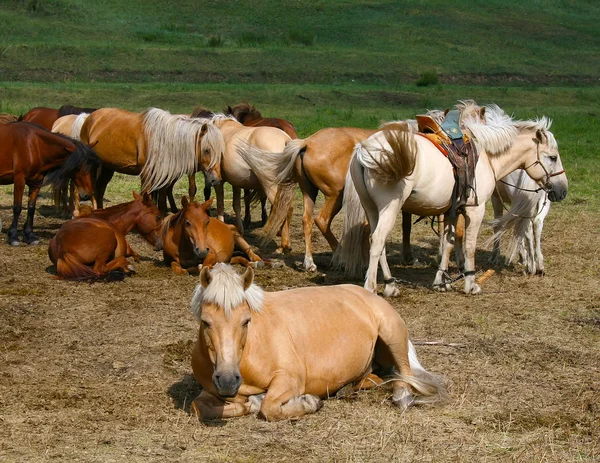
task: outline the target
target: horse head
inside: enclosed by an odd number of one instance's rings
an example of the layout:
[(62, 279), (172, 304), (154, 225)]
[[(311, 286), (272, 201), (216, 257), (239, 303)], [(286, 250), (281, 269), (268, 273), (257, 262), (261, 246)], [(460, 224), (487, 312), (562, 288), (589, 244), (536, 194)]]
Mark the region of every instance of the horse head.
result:
[(212, 381), (217, 393), (224, 398), (236, 396), (243, 380), (240, 371), (240, 364), (246, 342), (253, 314), (261, 311), (263, 303), (263, 294), (261, 289), (253, 283), (254, 272), (249, 267), (243, 275), (239, 275), (230, 265), (216, 264), (212, 271), (205, 266), (200, 273), (200, 283), (195, 290), (191, 306), (192, 312), (200, 322), (199, 341), (206, 349), (213, 367)]
[(146, 192), (141, 195), (133, 191), (133, 196), (136, 203), (139, 203), (136, 221), (136, 229), (141, 234), (144, 239), (154, 246), (154, 250), (158, 251), (162, 249), (162, 240), (160, 236), (160, 231), (162, 223), (162, 218), (159, 210), (153, 201), (150, 194)]
[(76, 172), (73, 178), (73, 181), (77, 189), (81, 201), (85, 201), (90, 200), (94, 192), (94, 176), (90, 170), (85, 169), (81, 169)]
[(181, 240), (188, 239), (192, 246), (194, 254), (201, 260), (205, 258), (209, 252), (208, 243), (208, 226), (210, 222), (210, 218), (207, 211), (211, 208), (213, 200), (212, 198), (202, 204), (192, 201), (191, 203), (186, 196), (182, 196), (182, 208), (180, 220), (182, 228)]
[(211, 122), (207, 122), (202, 127), (199, 138), (198, 164), (200, 169), (205, 173), (206, 183), (211, 186), (217, 185), (222, 181), (221, 170), (221, 163), (225, 150), (225, 142), (221, 131)]
[(558, 149), (557, 143), (553, 135), (549, 130), (542, 128), (538, 128), (532, 141), (535, 147), (535, 159), (525, 166), (524, 168), (528, 175), (538, 183), (548, 194), (548, 199), (553, 202), (557, 201), (561, 201), (566, 197), (568, 190), (568, 181), (562, 163)]

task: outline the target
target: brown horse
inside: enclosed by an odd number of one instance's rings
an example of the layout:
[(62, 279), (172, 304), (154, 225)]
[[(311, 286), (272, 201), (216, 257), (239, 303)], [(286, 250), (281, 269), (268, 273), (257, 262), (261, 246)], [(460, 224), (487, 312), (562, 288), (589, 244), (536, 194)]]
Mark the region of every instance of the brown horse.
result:
[(99, 279), (117, 271), (118, 277), (131, 273), (134, 269), (125, 258), (133, 256), (135, 261), (139, 263), (139, 255), (132, 250), (126, 239), (126, 235), (135, 228), (147, 242), (155, 246), (156, 251), (162, 246), (158, 234), (162, 223), (159, 211), (148, 194), (141, 196), (133, 191), (134, 201), (99, 210), (93, 211), (88, 215), (68, 221), (59, 230), (49, 244), (48, 252), (50, 259), (56, 266), (57, 276), (62, 279), (70, 280)]
[(95, 108), (82, 108), (69, 105), (64, 105), (57, 109), (46, 107), (37, 107), (33, 108), (24, 115), (19, 118), (20, 121), (34, 123), (40, 125), (48, 130), (52, 130), (52, 126), (57, 119), (66, 115), (74, 114), (89, 113), (93, 112)]
[(373, 372), (390, 376), (393, 387), (392, 402), (402, 410), (419, 403), (436, 404), (446, 399), (446, 391), (441, 381), (422, 367), (409, 340), (406, 325), (394, 308), (382, 298), (354, 285), (298, 288), (284, 291), (267, 293), (253, 283), (253, 271), (249, 268), (242, 277), (230, 266), (219, 264), (212, 271), (203, 267), (191, 304), (191, 310), (200, 323), (199, 333), (192, 355), (192, 372), (204, 390), (192, 403), (191, 409), (203, 420), (232, 417), (258, 412), (261, 417), (271, 421), (296, 418), (321, 409), (323, 399), (334, 395), (347, 385), (358, 386), (383, 383)]
[[(185, 195), (182, 199), (182, 209), (177, 213), (169, 216), (165, 219), (161, 235), (163, 246), (163, 253), (165, 264), (170, 265), (173, 271), (178, 274), (197, 274), (200, 266), (212, 267), (218, 262), (232, 263), (247, 266), (256, 266), (262, 263), (262, 259), (252, 251), (251, 246), (241, 237), (234, 225), (228, 225), (216, 219), (209, 217), (207, 213), (212, 203), (212, 199), (201, 204), (189, 201)], [(233, 257), (236, 244), (251, 260), (239, 256)]]
[[(265, 126), (278, 128), (283, 131), (292, 139), (298, 138), (295, 128), (292, 123), (286, 120), (278, 118), (263, 118), (261, 114), (255, 107), (244, 102), (233, 107), (228, 106), (224, 113), (233, 116), (244, 126), (253, 127)], [(245, 189), (244, 193), (245, 213), (243, 225), (247, 228), (251, 223), (251, 205), (254, 199), (258, 198), (261, 203), (262, 225), (264, 225), (268, 217), (266, 206), (267, 198), (263, 191)], [(196, 117), (203, 117), (210, 118), (213, 114), (204, 108), (197, 108), (192, 115)], [(211, 194), (211, 190), (210, 186), (205, 186), (204, 193), (205, 200), (209, 199)], [(194, 190), (190, 190), (190, 196), (195, 195), (195, 183)]]
[(12, 246), (21, 244), (17, 235), (18, 218), (22, 210), (22, 200), (26, 184), (29, 188), (29, 197), (26, 222), (23, 229), (23, 240), (29, 244), (36, 244), (40, 241), (33, 232), (33, 221), (37, 197), (43, 184), (50, 184), (55, 190), (63, 187), (72, 177), (81, 191), (91, 194), (93, 189), (93, 179), (99, 161), (94, 151), (83, 143), (49, 131), (37, 125), (23, 122), (0, 125), (0, 184), (14, 184), (13, 220), (8, 232), (8, 241)]
[[(96, 197), (99, 207), (102, 207), (105, 190), (115, 171), (130, 175), (142, 175), (143, 191), (152, 191), (170, 188), (182, 175), (195, 173), (199, 169), (206, 173), (209, 185), (221, 182), (220, 161), (224, 147), (223, 137), (213, 124), (202, 120), (181, 115), (173, 115), (157, 108), (152, 108), (141, 114), (114, 108), (102, 108), (90, 114), (81, 128), (81, 140), (94, 147), (102, 161), (102, 171), (96, 183)], [(162, 212), (166, 211), (165, 193), (158, 204)]]

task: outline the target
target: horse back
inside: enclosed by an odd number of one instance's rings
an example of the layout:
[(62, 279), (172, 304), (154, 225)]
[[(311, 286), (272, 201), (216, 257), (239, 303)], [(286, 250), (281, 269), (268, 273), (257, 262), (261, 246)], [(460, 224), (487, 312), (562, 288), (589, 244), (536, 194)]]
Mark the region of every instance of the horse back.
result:
[(283, 131), (292, 139), (297, 139), (298, 137), (296, 130), (292, 123), (286, 120), (277, 118), (262, 118), (243, 122), (244, 125), (253, 127), (266, 126), (273, 127), (279, 129)]
[(51, 108), (47, 107), (35, 107), (22, 116), (22, 122), (28, 122), (37, 124), (50, 131), (54, 122), (58, 119), (59, 115), (58, 109)]

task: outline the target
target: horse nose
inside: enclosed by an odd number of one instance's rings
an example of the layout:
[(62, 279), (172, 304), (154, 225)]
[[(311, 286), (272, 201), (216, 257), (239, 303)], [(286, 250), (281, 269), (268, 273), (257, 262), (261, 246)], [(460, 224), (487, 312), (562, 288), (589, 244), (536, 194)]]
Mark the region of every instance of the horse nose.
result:
[(91, 195), (86, 193), (82, 194), (80, 192), (80, 200), (85, 201), (87, 201), (91, 199)]
[(213, 377), (213, 382), (216, 388), (218, 393), (223, 397), (234, 397), (237, 393), (242, 382), (242, 379), (239, 372), (228, 372), (218, 373), (216, 371)]
[(209, 252), (209, 248), (207, 248), (204, 250), (199, 249), (201, 248), (195, 247), (195, 252), (197, 256), (201, 259), (205, 259), (207, 255)]

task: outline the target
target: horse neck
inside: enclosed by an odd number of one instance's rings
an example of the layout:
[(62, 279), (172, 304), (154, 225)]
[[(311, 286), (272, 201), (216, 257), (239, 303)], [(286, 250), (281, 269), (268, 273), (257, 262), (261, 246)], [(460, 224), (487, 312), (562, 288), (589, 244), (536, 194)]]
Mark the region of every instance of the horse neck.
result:
[(531, 164), (537, 160), (537, 146), (530, 140), (536, 136), (528, 132), (522, 132), (517, 137), (515, 141), (510, 148), (503, 153), (495, 155), (489, 155), (487, 156), (492, 167), (496, 181), (498, 181), (515, 170)]
[(128, 234), (135, 226), (139, 218), (139, 211), (136, 205), (136, 201), (132, 201), (130, 202), (118, 205), (105, 209), (100, 209), (93, 212), (94, 216), (110, 222), (112, 224), (124, 234)]

